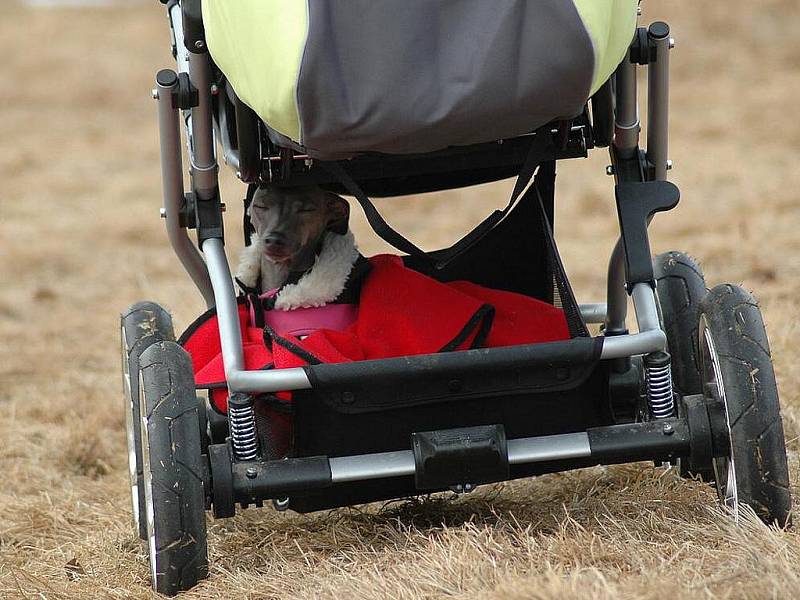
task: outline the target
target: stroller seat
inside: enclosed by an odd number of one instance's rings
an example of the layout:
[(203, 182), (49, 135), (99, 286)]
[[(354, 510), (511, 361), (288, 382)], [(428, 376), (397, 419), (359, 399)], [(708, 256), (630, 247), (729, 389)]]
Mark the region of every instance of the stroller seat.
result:
[(367, 152), (395, 154), (420, 153), (520, 136), (554, 120), (579, 115), (589, 97), (607, 80), (626, 52), (635, 31), (637, 0), (552, 0), (547, 2), (464, 0), (403, 0), (311, 0), (286, 3), (275, 0), (208, 0), (202, 3), (206, 39), (211, 56), (239, 97), (262, 119), (273, 142), (321, 159), (339, 159)]

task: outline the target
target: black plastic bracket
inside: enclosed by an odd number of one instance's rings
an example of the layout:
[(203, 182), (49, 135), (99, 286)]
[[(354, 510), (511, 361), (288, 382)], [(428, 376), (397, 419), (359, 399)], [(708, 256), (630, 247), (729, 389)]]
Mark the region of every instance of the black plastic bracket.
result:
[(612, 464), (645, 460), (665, 461), (688, 455), (691, 447), (691, 436), (689, 427), (685, 419), (669, 418), (652, 421), (591, 428), (587, 430), (592, 460), (597, 464)]
[(180, 226), (190, 229), (196, 229), (196, 213), (195, 215), (196, 197), (193, 192), (186, 192), (184, 195), (179, 214), (179, 222)]
[(187, 73), (183, 72), (178, 74), (178, 84), (174, 89), (172, 93), (172, 104), (173, 108), (178, 109), (185, 110), (199, 106), (199, 97), (198, 90), (192, 85)]
[(640, 182), (647, 181), (648, 162), (646, 158), (646, 154), (641, 148), (636, 148), (634, 153), (629, 157), (625, 158), (621, 157), (619, 152), (612, 144), (609, 148), (615, 179), (618, 183), (629, 182)]
[(214, 238), (219, 239), (224, 239), (224, 230), (222, 212), (222, 204), (220, 200), (219, 188), (217, 187), (214, 191), (212, 199), (201, 199), (194, 196), (195, 225), (197, 230), (198, 244), (201, 248), (205, 240)]
[(630, 61), (635, 64), (644, 66), (650, 63), (650, 46), (648, 38), (648, 28), (640, 27), (636, 29), (630, 49)]
[(595, 93), (591, 98), (591, 110), (592, 114), (591, 127), (594, 145), (598, 147), (608, 147), (613, 140), (614, 128), (614, 103), (612, 85), (612, 80), (610, 77)]
[(183, 0), (181, 3), (184, 38), (184, 43), (188, 51), (195, 54), (199, 54), (207, 52), (204, 27), (202, 19), (201, 4), (201, 0)]
[(705, 399), (702, 395), (691, 395), (682, 397), (681, 411), (685, 416), (690, 430), (690, 446), (689, 467), (691, 471), (698, 472), (709, 469), (712, 464), (713, 448), (712, 428), (707, 409)]
[(229, 432), (229, 428), (227, 416), (216, 409), (210, 401), (206, 401), (206, 418), (212, 444), (216, 444), (223, 443), (228, 436)]
[(635, 420), (642, 401), (644, 376), (641, 358), (634, 359), (628, 357), (623, 360), (616, 359), (611, 361), (611, 367), (608, 374), (608, 395), (612, 413), (616, 422), (623, 422), (627, 418)]
[(509, 468), (506, 435), (502, 425), (491, 425), (474, 427), (416, 433), (412, 434), (412, 444), (415, 461), (415, 481), (417, 489), (423, 490), (444, 488), (462, 485), (466, 490), (466, 486), (505, 480), (509, 478)]
[(728, 424), (727, 415), (724, 403), (719, 400), (711, 398), (705, 398), (705, 405), (711, 429), (712, 445), (712, 453), (714, 458), (729, 456), (731, 450), (730, 441), (730, 434)]
[(662, 21), (655, 21), (648, 28), (640, 27), (636, 30), (630, 50), (630, 60), (632, 63), (644, 66), (656, 62), (657, 58), (655, 40), (662, 40), (670, 35), (670, 29), (668, 24)]
[(618, 214), (625, 253), (626, 278), (629, 294), (636, 283), (648, 283), (655, 288), (655, 283), (649, 239), (647, 229), (650, 220), (655, 213), (670, 210), (678, 204), (680, 193), (675, 185), (666, 181), (650, 181), (648, 182), (626, 182), (615, 185), (615, 191)]
[(288, 458), (280, 460), (235, 462), (232, 466), (233, 478), (233, 487), (236, 500), (243, 506), (257, 505), (265, 499), (274, 499), (288, 497), (298, 493), (306, 493), (310, 490), (320, 490), (330, 486), (332, 482), (332, 477), (329, 460), (323, 455), (314, 457)]
[(227, 443), (209, 445), (209, 458), (212, 482), (211, 490), (205, 490), (211, 496), (214, 518), (225, 518), (234, 516), (235, 511), (234, 488), (233, 484), (232, 453)]

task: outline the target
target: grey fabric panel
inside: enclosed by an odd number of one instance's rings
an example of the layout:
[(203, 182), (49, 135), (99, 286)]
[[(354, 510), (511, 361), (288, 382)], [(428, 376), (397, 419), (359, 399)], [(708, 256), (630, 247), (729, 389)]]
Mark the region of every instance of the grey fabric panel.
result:
[(592, 42), (571, 0), (309, 0), (309, 34), (299, 76), (298, 96), (303, 144), (311, 154), (321, 158), (339, 157), (365, 151), (396, 153), (426, 152), (449, 146), (483, 142), (526, 133), (558, 117), (575, 116), (586, 101), (593, 76), (594, 56)]

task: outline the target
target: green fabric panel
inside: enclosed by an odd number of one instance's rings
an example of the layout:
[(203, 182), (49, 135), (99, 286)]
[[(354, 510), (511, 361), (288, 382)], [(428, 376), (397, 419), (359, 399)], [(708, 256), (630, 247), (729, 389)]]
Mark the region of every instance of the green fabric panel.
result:
[(276, 131), (294, 140), (300, 140), (300, 125), (296, 89), (308, 28), (307, 2), (299, 0), (203, 0), (202, 8), (207, 44), (212, 57), (231, 83), (238, 97), (249, 106)]
[(596, 59), (595, 68), (591, 89), (591, 95), (601, 86), (614, 71), (623, 58), (632, 40), (636, 26), (638, 0), (573, 0), (594, 45)]

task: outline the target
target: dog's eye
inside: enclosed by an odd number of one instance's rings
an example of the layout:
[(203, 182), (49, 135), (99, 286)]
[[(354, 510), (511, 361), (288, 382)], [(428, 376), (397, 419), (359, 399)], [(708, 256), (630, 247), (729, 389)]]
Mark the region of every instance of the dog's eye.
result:
[(316, 207), (302, 207), (297, 211), (300, 213), (311, 213), (316, 211)]

